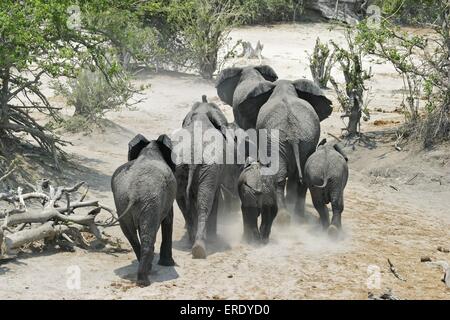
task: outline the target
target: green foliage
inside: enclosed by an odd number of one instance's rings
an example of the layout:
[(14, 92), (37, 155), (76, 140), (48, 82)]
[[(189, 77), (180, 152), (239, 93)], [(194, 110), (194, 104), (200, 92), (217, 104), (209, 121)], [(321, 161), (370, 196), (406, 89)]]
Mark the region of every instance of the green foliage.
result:
[[(380, 62), (386, 61), (391, 63), (404, 80), (404, 84), (407, 94), (403, 102), (406, 118), (406, 125), (402, 128), (404, 135), (420, 138), (426, 147), (450, 137), (450, 119), (449, 115), (450, 103), (450, 3), (440, 2), (435, 4), (435, 11), (438, 16), (431, 26), (433, 30), (426, 35), (418, 35), (407, 32), (392, 24), (389, 20), (385, 20), (378, 28), (371, 28), (364, 22), (359, 25), (357, 41), (363, 47), (365, 52), (380, 58)], [(423, 97), (427, 103), (421, 109), (420, 102)]]
[(112, 8), (108, 10), (100, 13), (87, 13), (85, 19), (86, 24), (85, 28), (91, 31), (105, 36), (110, 42), (114, 55), (118, 57), (122, 66), (126, 69), (128, 69), (131, 58), (138, 62), (144, 63), (149, 66), (157, 63), (162, 58), (164, 50), (159, 45), (159, 35), (158, 30), (154, 27), (145, 26), (142, 22), (140, 16), (135, 12), (126, 12), (117, 8)]
[(218, 62), (218, 50), (225, 44), (228, 35), (232, 27), (236, 26), (240, 21), (242, 16), (242, 11), (229, 0), (224, 1), (218, 0), (198, 0), (182, 1), (174, 0), (172, 4), (169, 20), (174, 23), (179, 31), (179, 39), (187, 50), (190, 56), (189, 62), (193, 68), (199, 70), (201, 76), (210, 79), (217, 68)]
[(310, 62), (310, 68), (312, 76), (316, 84), (322, 88), (326, 88), (328, 83), (330, 79), (331, 70), (335, 61), (335, 53), (330, 50), (329, 46), (325, 43), (321, 43), (319, 38), (317, 38), (313, 53), (309, 58)]
[(75, 107), (74, 115), (74, 119), (71, 119), (64, 124), (70, 131), (81, 130), (103, 118), (106, 112), (120, 110), (121, 106), (131, 107), (134, 90), (129, 80), (125, 74), (116, 75), (108, 81), (102, 72), (98, 70), (93, 71), (87, 70), (81, 70), (77, 77), (68, 79), (67, 83), (63, 84), (59, 82), (53, 84), (53, 89), (67, 100), (67, 105)]
[(395, 23), (414, 25), (428, 23), (433, 23), (439, 16), (438, 10), (436, 10), (437, 4), (444, 0), (378, 0), (374, 3), (380, 7), (386, 17), (391, 17)]
[(102, 32), (95, 30), (89, 22), (89, 17), (98, 16), (102, 13), (109, 10), (119, 10), (126, 16), (134, 1), (126, 0), (119, 2), (109, 0), (87, 1), (78, 1), (81, 11), (79, 28), (74, 28), (69, 22), (72, 18), (72, 13), (67, 9), (75, 3), (71, 0), (37, 0), (29, 1), (1, 0), (0, 6), (0, 138), (15, 140), (19, 139), (16, 133), (26, 133), (34, 139), (41, 148), (54, 154), (56, 160), (57, 146), (63, 142), (44, 126), (35, 121), (33, 110), (41, 112), (54, 118), (59, 118), (58, 114), (50, 104), (41, 88), (41, 78), (45, 76), (56, 78), (62, 76), (69, 77), (75, 77), (81, 67), (100, 70), (108, 81), (121, 70), (111, 58), (110, 38)]
[(362, 60), (363, 52), (363, 48), (355, 40), (355, 34), (347, 27), (345, 35), (348, 49), (337, 45), (333, 40), (331, 43), (335, 50), (335, 58), (339, 63), (345, 79), (345, 92), (340, 89), (336, 81), (332, 77), (330, 80), (333, 85), (338, 96), (338, 100), (344, 112), (342, 118), (347, 117), (349, 121), (346, 129), (349, 136), (351, 136), (359, 133), (360, 120), (363, 115), (366, 120), (370, 117), (364, 95), (368, 90), (365, 83), (372, 78), (371, 69), (367, 70), (364, 69)]
[(298, 20), (304, 10), (304, 0), (235, 0), (234, 2), (240, 6), (245, 13), (245, 18), (243, 22), (246, 24), (261, 24), (284, 21), (293, 22)]

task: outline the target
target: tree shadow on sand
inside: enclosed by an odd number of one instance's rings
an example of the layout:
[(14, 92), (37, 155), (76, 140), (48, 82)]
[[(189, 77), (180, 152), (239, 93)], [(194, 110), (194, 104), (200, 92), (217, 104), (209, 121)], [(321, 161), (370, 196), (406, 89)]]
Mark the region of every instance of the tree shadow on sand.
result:
[[(165, 266), (161, 266), (157, 264), (159, 258), (159, 254), (155, 254), (152, 265), (152, 269), (150, 273), (150, 282), (163, 282), (172, 280), (178, 278), (179, 276), (174, 266), (169, 267)], [(136, 281), (137, 277), (137, 272), (139, 264), (137, 260), (133, 260), (131, 264), (115, 269), (114, 272), (116, 275), (125, 280)]]

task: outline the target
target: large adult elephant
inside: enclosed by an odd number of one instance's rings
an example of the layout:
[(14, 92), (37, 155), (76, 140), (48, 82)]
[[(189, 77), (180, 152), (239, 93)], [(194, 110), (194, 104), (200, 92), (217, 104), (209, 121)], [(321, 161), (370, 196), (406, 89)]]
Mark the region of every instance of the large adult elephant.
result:
[[(262, 77), (249, 77), (255, 73), (247, 68), (242, 69), (236, 68), (225, 69), (219, 77), (216, 86), (219, 97), (225, 102), (233, 106), (234, 113), (238, 115), (236, 121), (248, 127), (267, 130), (268, 152), (272, 143), (277, 143), (279, 148), (279, 157), (277, 172), (277, 203), (279, 210), (279, 214), (286, 213), (285, 189), (287, 179), (287, 198), (294, 202), (295, 210), (300, 216), (304, 216), (305, 199), (307, 188), (303, 181), (303, 171), (307, 158), (314, 152), (319, 140), (320, 132), (320, 122), (328, 117), (332, 113), (331, 101), (325, 97), (321, 89), (311, 81), (303, 79), (294, 81), (280, 80), (273, 83)], [(277, 142), (271, 139), (272, 130), (277, 130), (279, 136)], [(264, 66), (263, 69), (267, 74), (273, 71), (270, 67)], [(275, 77), (267, 77), (276, 81)]]
[(261, 66), (251, 66), (243, 68), (235, 67), (224, 69), (219, 76), (217, 82), (216, 86), (218, 94), (221, 100), (227, 104), (233, 107), (233, 112), (236, 124), (242, 129), (247, 130), (256, 127), (257, 116), (260, 108), (269, 98), (275, 86), (273, 82), (277, 80), (278, 76), (270, 66), (263, 65)]
[(170, 139), (165, 135), (161, 135), (157, 140), (149, 141), (141, 135), (137, 135), (129, 144), (128, 162), (117, 169), (112, 177), (111, 185), (122, 231), (130, 243), (139, 262), (137, 281), (138, 285), (145, 286), (150, 284), (148, 277), (151, 268), (157, 231), (161, 224), (162, 236), (159, 265), (171, 266), (175, 264), (172, 257), (173, 204), (176, 193), (176, 181), (173, 172), (175, 167), (171, 157), (171, 151), (172, 147)]
[[(176, 200), (184, 216), (190, 241), (193, 243), (192, 254), (194, 258), (206, 258), (206, 237), (215, 237), (217, 228), (217, 212), (220, 187), (225, 170), (225, 157), (227, 120), (219, 108), (214, 104), (207, 102), (203, 95), (203, 101), (195, 103), (191, 110), (184, 119), (180, 136), (174, 137), (174, 150), (177, 164), (175, 174), (177, 181), (177, 193)], [(213, 135), (214, 139), (208, 139), (205, 135)]]

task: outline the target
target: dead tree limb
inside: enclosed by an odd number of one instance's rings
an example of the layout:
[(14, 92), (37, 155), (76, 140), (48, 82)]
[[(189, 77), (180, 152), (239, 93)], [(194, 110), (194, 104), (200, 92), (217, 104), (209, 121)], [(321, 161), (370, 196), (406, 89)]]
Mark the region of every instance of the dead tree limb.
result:
[[(97, 240), (102, 240), (102, 234), (98, 228), (109, 224), (95, 222), (96, 217), (103, 209), (112, 215), (110, 224), (117, 222), (115, 211), (111, 208), (101, 204), (96, 200), (86, 200), (88, 187), (82, 194), (78, 201), (71, 201), (71, 197), (86, 183), (80, 182), (70, 187), (55, 187), (47, 180), (42, 180), (34, 185), (30, 183), (26, 184), (35, 191), (23, 193), (20, 187), (16, 190), (10, 190), (0, 194), (0, 201), (8, 202), (13, 208), (0, 213), (0, 256), (9, 255), (10, 251), (39, 240), (54, 239), (61, 242), (61, 246), (68, 243), (72, 246), (78, 246), (85, 249), (89, 247), (89, 242), (82, 236), (81, 231), (90, 232)], [(36, 199), (41, 200), (42, 209), (30, 206), (28, 202)], [(75, 209), (92, 207), (88, 214), (77, 213)]]
[(402, 281), (406, 281), (406, 279), (405, 279), (399, 275), (395, 267), (392, 262), (391, 262), (389, 258), (387, 259), (390, 269), (390, 270), (396, 278), (397, 278)]

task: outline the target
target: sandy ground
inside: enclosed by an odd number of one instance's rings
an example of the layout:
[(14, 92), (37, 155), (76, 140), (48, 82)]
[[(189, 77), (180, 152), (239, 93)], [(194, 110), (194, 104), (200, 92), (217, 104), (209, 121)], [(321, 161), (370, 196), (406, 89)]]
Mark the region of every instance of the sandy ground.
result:
[[(364, 140), (346, 148), (349, 155), (350, 177), (345, 193), (345, 210), (343, 216), (344, 235), (340, 241), (333, 241), (320, 231), (315, 221), (305, 225), (294, 223), (287, 228), (275, 226), (269, 244), (263, 248), (242, 244), (242, 220), (239, 212), (230, 213), (219, 221), (219, 241), (210, 245), (207, 260), (192, 260), (185, 236), (183, 217), (175, 204), (174, 251), (175, 267), (162, 267), (155, 264), (151, 276), (152, 285), (146, 288), (137, 288), (132, 281), (136, 278), (137, 263), (133, 252), (117, 253), (91, 252), (85, 250), (23, 254), (17, 260), (0, 264), (0, 299), (234, 299), (367, 299), (369, 291), (378, 294), (390, 291), (400, 299), (450, 299), (450, 292), (441, 281), (441, 268), (419, 262), (422, 255), (450, 262), (450, 254), (437, 251), (438, 246), (450, 247), (450, 213), (448, 206), (450, 195), (450, 145), (426, 152), (420, 151), (414, 146), (408, 146), (400, 152), (394, 149), (395, 134), (389, 132), (403, 116), (394, 112), (401, 100), (401, 81), (389, 65), (373, 66), (375, 76), (370, 85), (372, 118), (363, 124)], [(89, 135), (65, 135), (74, 145), (65, 149), (72, 155), (77, 168), (66, 177), (68, 181), (83, 179), (91, 186), (90, 196), (98, 198), (106, 204), (113, 205), (109, 177), (119, 165), (125, 162), (128, 142), (137, 132), (153, 138), (162, 133), (169, 133), (179, 127), (190, 106), (204, 94), (218, 102), (213, 84), (196, 76), (174, 73), (140, 74), (137, 84), (152, 84), (145, 92), (147, 99), (134, 110), (109, 114), (106, 127)], [(241, 39), (256, 43), (259, 39), (264, 45), (264, 63), (272, 66), (281, 78), (294, 79), (310, 76), (306, 51), (311, 52), (317, 36), (324, 40), (343, 41), (343, 33), (334, 27), (331, 32), (325, 23), (242, 28), (231, 33), (234, 40)], [(343, 124), (336, 109), (332, 116), (322, 123), (322, 136), (332, 140), (328, 133), (338, 135)], [(73, 270), (80, 270), (81, 284), (77, 290), (69, 285)], [(130, 248), (117, 226), (104, 231), (122, 239), (125, 247)], [(406, 282), (399, 280), (389, 270), (388, 257)], [(228, 60), (227, 65), (256, 64), (258, 61)], [(318, 216), (308, 199), (307, 210), (311, 217)], [(374, 121), (384, 119), (388, 124), (375, 126)], [(223, 109), (232, 120), (231, 109), (223, 105)], [(335, 100), (332, 90), (326, 93)]]

